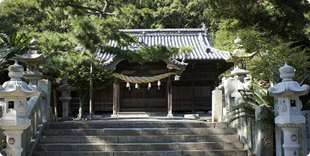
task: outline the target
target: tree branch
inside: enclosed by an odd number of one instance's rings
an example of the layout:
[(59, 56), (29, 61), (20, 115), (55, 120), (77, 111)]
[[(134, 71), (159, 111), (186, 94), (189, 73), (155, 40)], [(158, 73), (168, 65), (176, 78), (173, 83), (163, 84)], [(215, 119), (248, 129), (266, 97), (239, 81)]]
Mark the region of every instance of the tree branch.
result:
[(86, 7), (72, 4), (68, 4), (68, 6), (70, 6), (76, 8), (82, 9), (91, 10), (95, 12), (97, 12), (101, 14), (101, 16), (106, 15), (114, 15), (114, 13), (110, 13), (104, 12), (98, 9), (90, 7)]
[(306, 9), (310, 7), (310, 4), (307, 5), (303, 8), (298, 11), (301, 12), (302, 12)]
[[(111, 0), (106, 0), (105, 6), (103, 8), (101, 12), (104, 13), (106, 13), (108, 11), (109, 7), (111, 4)], [(105, 15), (103, 14), (101, 14), (100, 17), (100, 19)]]

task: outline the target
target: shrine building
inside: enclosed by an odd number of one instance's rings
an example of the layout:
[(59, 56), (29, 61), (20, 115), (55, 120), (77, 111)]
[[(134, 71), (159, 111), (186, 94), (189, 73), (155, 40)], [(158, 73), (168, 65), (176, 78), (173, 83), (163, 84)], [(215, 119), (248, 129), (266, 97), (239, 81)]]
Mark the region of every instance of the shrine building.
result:
[[(172, 58), (155, 62), (148, 62), (143, 64), (135, 63), (131, 63), (126, 60), (118, 58), (106, 52), (99, 53), (97, 57), (102, 63), (103, 69), (109, 69), (114, 70), (114, 75), (118, 80), (112, 85), (99, 90), (94, 91), (94, 98), (93, 111), (97, 114), (113, 112), (113, 116), (134, 112), (137, 113), (141, 112), (158, 113), (166, 114), (170, 116), (175, 113), (194, 113), (197, 111), (207, 112), (212, 110), (211, 105), (211, 95), (212, 91), (219, 82), (218, 76), (233, 66), (233, 62), (226, 62), (231, 56), (230, 52), (222, 51), (214, 48), (211, 42), (210, 37), (207, 33), (207, 29), (126, 29), (121, 31), (137, 36), (138, 43), (132, 44), (127, 48), (131, 50), (135, 50), (140, 46), (145, 46), (164, 45), (168, 47), (173, 47), (190, 46), (194, 48), (188, 55), (182, 54)], [(73, 113), (78, 111), (78, 97), (73, 93), (70, 108)], [(88, 110), (88, 100), (86, 97), (84, 111)], [(110, 41), (110, 46), (116, 46), (116, 42)]]

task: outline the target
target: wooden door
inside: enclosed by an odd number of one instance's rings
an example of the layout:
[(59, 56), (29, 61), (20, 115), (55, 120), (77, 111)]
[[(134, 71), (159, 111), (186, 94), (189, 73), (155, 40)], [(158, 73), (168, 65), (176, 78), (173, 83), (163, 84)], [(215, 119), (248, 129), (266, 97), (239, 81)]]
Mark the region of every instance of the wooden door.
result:
[(146, 112), (167, 111), (167, 101), (166, 84), (162, 83), (159, 90), (158, 91), (158, 86), (154, 84), (149, 90), (147, 84), (139, 84), (139, 89), (136, 89), (134, 84), (131, 85), (131, 90), (129, 90), (123, 83), (121, 86), (121, 98), (120, 111), (123, 112), (133, 111), (138, 112), (144, 111)]

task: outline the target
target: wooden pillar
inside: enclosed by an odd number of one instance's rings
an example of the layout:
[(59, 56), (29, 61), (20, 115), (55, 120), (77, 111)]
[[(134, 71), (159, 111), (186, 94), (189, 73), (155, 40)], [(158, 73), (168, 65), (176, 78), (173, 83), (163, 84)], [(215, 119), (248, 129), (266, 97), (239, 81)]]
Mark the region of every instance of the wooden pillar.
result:
[[(53, 92), (53, 96), (54, 100), (53, 98), (54, 102), (54, 111), (56, 118), (56, 122), (58, 122), (58, 117), (57, 104), (57, 92), (55, 89)], [(71, 108), (71, 107), (70, 106), (70, 108)]]
[[(218, 79), (219, 75), (219, 69), (221, 68), (221, 64), (219, 63), (220, 62), (216, 63), (216, 77), (217, 75), (216, 82), (216, 87), (220, 86), (219, 85), (219, 77)], [(213, 88), (212, 87), (212, 89), (213, 89)]]
[(167, 117), (173, 117), (172, 110), (172, 87), (171, 78), (169, 75), (167, 85), (167, 90), (168, 98), (167, 96), (168, 104), (168, 112)]
[(192, 87), (192, 113), (195, 114), (195, 87), (194, 89), (195, 85), (195, 81), (192, 79), (191, 83)]
[(195, 85), (195, 78), (194, 67), (194, 63), (192, 66), (192, 74), (191, 75), (192, 79), (191, 77), (192, 81), (191, 79), (192, 91), (192, 113), (195, 114), (195, 87), (194, 89)]
[(116, 83), (113, 83), (113, 113), (111, 117), (118, 117), (118, 115), (117, 115), (119, 111), (120, 99), (120, 86), (118, 82), (114, 82)]

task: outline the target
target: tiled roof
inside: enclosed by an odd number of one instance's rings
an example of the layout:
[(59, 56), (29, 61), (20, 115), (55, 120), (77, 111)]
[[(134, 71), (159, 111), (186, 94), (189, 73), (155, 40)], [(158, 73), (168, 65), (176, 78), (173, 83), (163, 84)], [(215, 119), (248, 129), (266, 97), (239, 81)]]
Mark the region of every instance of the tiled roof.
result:
[[(186, 56), (183, 54), (170, 59), (176, 64), (181, 64), (187, 60), (225, 60), (230, 57), (230, 53), (225, 51), (221, 51), (214, 48), (210, 40), (210, 36), (206, 34), (206, 29), (126, 29), (121, 31), (132, 34), (137, 36), (139, 42), (123, 49), (129, 49), (134, 50), (138, 47), (142, 45), (152, 46), (155, 45), (164, 45), (168, 47), (174, 47), (189, 46), (193, 46), (194, 48), (192, 52)], [(113, 55), (106, 53), (102, 53), (97, 56), (101, 61), (107, 61), (111, 62), (113, 58)], [(117, 46), (115, 41), (110, 41), (110, 46)]]

